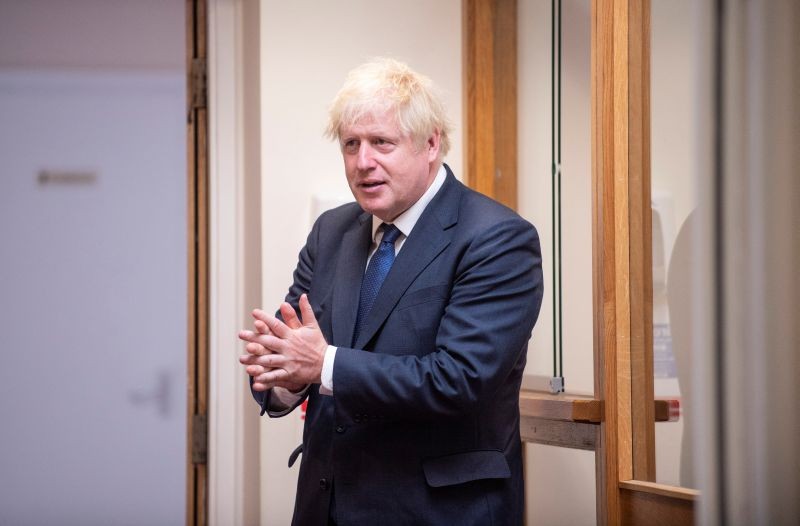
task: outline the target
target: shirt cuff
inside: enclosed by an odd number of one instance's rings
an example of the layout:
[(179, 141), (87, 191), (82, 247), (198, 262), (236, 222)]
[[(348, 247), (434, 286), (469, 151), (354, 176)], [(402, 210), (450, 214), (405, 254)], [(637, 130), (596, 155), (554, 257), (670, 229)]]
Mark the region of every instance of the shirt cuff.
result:
[(333, 395), (333, 372), (335, 355), (337, 350), (337, 347), (329, 345), (324, 356), (321, 377), (321, 385), (319, 391), (320, 394), (327, 395)]
[(272, 390), (272, 395), (270, 398), (269, 409), (272, 410), (281, 411), (290, 408), (300, 400), (305, 394), (308, 388), (308, 386), (298, 393), (294, 393), (283, 387), (274, 387)]

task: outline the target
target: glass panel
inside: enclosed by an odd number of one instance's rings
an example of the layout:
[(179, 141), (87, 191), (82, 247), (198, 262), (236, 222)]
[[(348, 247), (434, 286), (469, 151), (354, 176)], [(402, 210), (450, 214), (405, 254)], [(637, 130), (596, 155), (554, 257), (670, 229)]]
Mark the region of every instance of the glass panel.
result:
[(676, 399), (681, 405), (678, 421), (656, 423), (656, 482), (695, 488), (691, 421), (693, 405), (692, 380), (692, 330), (693, 310), (691, 292), (696, 283), (690, 281), (698, 262), (693, 250), (693, 232), (697, 227), (696, 209), (700, 179), (712, 176), (698, 169), (697, 117), (711, 102), (701, 98), (710, 91), (697, 83), (701, 46), (705, 45), (711, 30), (693, 23), (694, 9), (691, 0), (657, 0), (651, 3), (651, 171), (652, 193), (654, 393), (656, 398)]
[[(561, 0), (560, 110), (561, 136), (560, 153), (558, 146), (559, 98), (558, 27), (553, 28), (551, 0), (522, 0), (519, 4), (518, 58), (519, 152), (519, 213), (536, 225), (541, 237), (545, 278), (545, 300), (529, 349), (524, 387), (543, 390), (549, 389), (548, 380), (554, 376), (554, 341), (559, 348), (557, 335), (562, 334), (563, 361), (556, 359), (568, 393), (593, 394), (593, 378), (591, 178), (590, 0)], [(555, 185), (555, 207), (553, 200), (554, 177), (551, 164), (561, 158), (560, 200), (564, 205), (559, 224), (557, 178)], [(558, 308), (558, 293), (553, 272), (558, 260), (557, 241), (561, 232), (561, 300), (564, 307)], [(561, 331), (554, 322), (560, 310), (561, 316)]]

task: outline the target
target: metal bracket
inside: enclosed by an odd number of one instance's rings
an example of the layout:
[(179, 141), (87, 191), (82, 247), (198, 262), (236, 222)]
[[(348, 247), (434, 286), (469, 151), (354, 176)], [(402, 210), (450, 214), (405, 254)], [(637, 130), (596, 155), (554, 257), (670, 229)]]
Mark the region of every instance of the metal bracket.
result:
[(204, 414), (194, 414), (192, 420), (192, 449), (191, 453), (192, 457), (192, 463), (197, 464), (206, 464), (208, 455), (208, 417)]
[(556, 394), (564, 391), (564, 387), (565, 383), (563, 377), (552, 377), (550, 380), (550, 387), (551, 393)]
[(207, 70), (205, 58), (193, 58), (191, 65), (191, 79), (192, 109), (206, 108), (207, 104)]

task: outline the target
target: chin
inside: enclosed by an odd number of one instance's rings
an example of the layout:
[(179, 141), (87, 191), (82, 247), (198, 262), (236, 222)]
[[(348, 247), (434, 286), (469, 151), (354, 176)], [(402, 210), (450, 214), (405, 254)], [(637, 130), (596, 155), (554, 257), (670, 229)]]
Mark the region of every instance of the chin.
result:
[(373, 208), (369, 209), (362, 207), (365, 211), (377, 217), (385, 222), (391, 222), (397, 215), (392, 215), (387, 211), (383, 209), (379, 208)]
[(376, 204), (368, 200), (357, 200), (361, 208), (366, 212), (380, 217), (385, 214), (386, 210), (378, 204)]

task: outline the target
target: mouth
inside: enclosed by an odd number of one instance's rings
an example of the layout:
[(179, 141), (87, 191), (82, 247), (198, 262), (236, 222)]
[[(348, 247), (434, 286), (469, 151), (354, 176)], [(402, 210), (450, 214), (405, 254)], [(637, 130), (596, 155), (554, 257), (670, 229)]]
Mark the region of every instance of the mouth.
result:
[(377, 188), (385, 184), (384, 182), (380, 181), (366, 181), (358, 184), (359, 187), (365, 189), (369, 190)]

